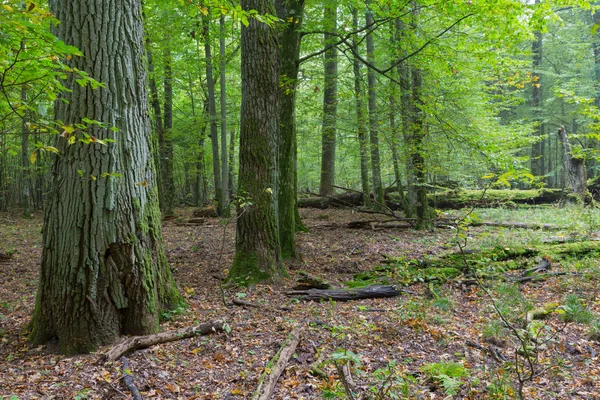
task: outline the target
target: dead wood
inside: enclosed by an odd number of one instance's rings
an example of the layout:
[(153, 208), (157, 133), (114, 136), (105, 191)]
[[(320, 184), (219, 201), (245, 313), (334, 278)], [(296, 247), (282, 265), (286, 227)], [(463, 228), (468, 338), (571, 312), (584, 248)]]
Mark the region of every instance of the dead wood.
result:
[[(362, 206), (364, 197), (363, 197), (362, 193), (344, 193), (336, 196), (318, 197), (306, 197), (298, 199), (298, 207), (305, 208), (317, 208), (321, 209), (345, 207), (355, 207)], [(310, 194), (314, 196), (311, 192)]]
[(327, 373), (322, 370), (321, 365), (323, 362), (326, 353), (324, 348), (321, 348), (320, 350), (313, 346), (318, 355), (316, 361), (312, 363), (310, 368), (309, 369), (309, 373), (314, 376), (324, 378), (326, 379), (328, 377)]
[(222, 332), (225, 328), (225, 324), (219, 320), (195, 326), (144, 336), (137, 336), (128, 338), (119, 343), (108, 350), (100, 357), (99, 362), (114, 361), (123, 355), (134, 351), (152, 346), (157, 344), (166, 343), (196, 336), (206, 335), (215, 332)]
[(487, 226), (496, 227), (517, 228), (539, 230), (559, 230), (564, 228), (557, 225), (551, 224), (524, 223), (518, 222), (504, 222), (482, 221), (477, 221), (475, 222), (471, 222), (471, 226)]
[(336, 368), (341, 381), (344, 387), (346, 393), (349, 399), (354, 400), (355, 398), (354, 394), (358, 392), (357, 387), (353, 380), (348, 363), (336, 363)]
[(544, 256), (540, 262), (534, 267), (523, 271), (522, 275), (524, 276), (528, 276), (532, 274), (537, 273), (545, 272), (550, 269), (552, 265), (550, 260), (548, 257)]
[(199, 224), (197, 225), (203, 224), (206, 222), (206, 218), (196, 217), (189, 219), (188, 222), (190, 224)]
[(396, 288), (396, 286), (390, 285), (374, 285), (361, 288), (341, 289), (319, 290), (321, 289), (298, 290), (287, 292), (286, 295), (290, 297), (300, 297), (301, 300), (310, 301), (328, 300), (341, 301), (349, 301), (362, 299), (375, 298), (394, 297), (398, 296), (404, 291)]
[(11, 257), (14, 256), (10, 253), (4, 253), (0, 252), (0, 263), (9, 261), (9, 260), (13, 258)]
[[(552, 277), (559, 276), (568, 275), (570, 274), (567, 272), (555, 272), (551, 273), (546, 273), (539, 275), (534, 275), (516, 278), (516, 282), (522, 283), (533, 282), (542, 282), (547, 280)], [(573, 273), (569, 275), (579, 275), (580, 274)]]
[(128, 390), (130, 391), (133, 399), (136, 400), (142, 400), (141, 394), (133, 382), (133, 380), (128, 359), (124, 356), (121, 357), (123, 372), (123, 381)]
[(290, 311), (293, 309), (289, 307), (280, 306), (282, 307), (273, 307), (266, 305), (258, 304), (245, 301), (239, 299), (235, 299), (231, 302), (235, 305), (249, 308), (264, 309), (278, 311)]
[(193, 214), (193, 218), (207, 218), (205, 217), (211, 218), (218, 217), (218, 215), (215, 207), (211, 206), (207, 207), (206, 207), (194, 210), (192, 216)]
[(280, 376), (283, 372), (295, 350), (299, 342), (302, 331), (301, 325), (297, 325), (287, 336), (279, 350), (266, 366), (259, 380), (257, 388), (252, 397), (252, 400), (267, 400), (271, 399), (273, 391)]
[(292, 288), (295, 290), (321, 289), (332, 289), (332, 284), (322, 278), (317, 277), (305, 271), (298, 271), (297, 273), (299, 277), (296, 282), (297, 284)]

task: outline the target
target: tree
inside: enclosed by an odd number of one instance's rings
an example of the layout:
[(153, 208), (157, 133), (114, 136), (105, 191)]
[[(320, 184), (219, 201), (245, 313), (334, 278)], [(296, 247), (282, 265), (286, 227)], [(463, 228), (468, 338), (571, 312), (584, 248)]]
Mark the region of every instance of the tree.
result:
[[(276, 279), (286, 274), (281, 259), (276, 206), (277, 205), (276, 146), (279, 129), (279, 70), (277, 32), (272, 22), (266, 23), (252, 17), (242, 29), (242, 64), (241, 68), (242, 86), (241, 120), (240, 125), (239, 192), (240, 201), (237, 220), (236, 243), (236, 252), (229, 276), (230, 281), (246, 285), (261, 281)], [(269, 0), (242, 0), (242, 7), (244, 11), (256, 10), (261, 15), (275, 15), (274, 4)]]
[(276, 0), (277, 15), (284, 23), (279, 29), (280, 58), (279, 121), (279, 165), (278, 202), (279, 234), (282, 257), (286, 259), (296, 258), (296, 244), (295, 240), (297, 203), (297, 186), (296, 163), (297, 159), (296, 120), (296, 95), (298, 79), (300, 46), (300, 29), (302, 25), (305, 0)]
[[(83, 71), (105, 85), (95, 91), (89, 86), (81, 87), (73, 77), (68, 77), (64, 85), (69, 89), (55, 104), (56, 118), (62, 121), (63, 133), (56, 140), (60, 155), (53, 158), (52, 190), (46, 206), (40, 278), (30, 336), (33, 342), (41, 344), (57, 336), (63, 353), (89, 352), (112, 341), (120, 334), (142, 335), (158, 331), (160, 312), (182, 302), (171, 275), (162, 245), (161, 227), (154, 165), (150, 149), (150, 134), (147, 110), (146, 74), (140, 62), (144, 57), (143, 31), (140, 5), (137, 0), (125, 0), (118, 6), (107, 0), (96, 0), (93, 7), (86, 7), (83, 0), (58, 0), (52, 3), (53, 11), (61, 22), (56, 28), (57, 36), (67, 43), (79, 48), (85, 56), (73, 58), (68, 65)], [(106, 22), (105, 17), (109, 12), (120, 24)]]
[[(337, 56), (336, 37), (330, 33), (324, 33), (324, 45), (325, 49), (324, 58), (324, 78), (323, 101), (322, 144), (321, 174), (320, 187), (319, 191), (321, 196), (329, 196), (334, 195), (335, 171), (336, 135), (337, 113), (337, 106), (338, 102), (337, 93), (338, 65)], [(334, 32), (337, 24), (337, 1), (326, 0), (324, 4), (324, 23), (326, 32)]]

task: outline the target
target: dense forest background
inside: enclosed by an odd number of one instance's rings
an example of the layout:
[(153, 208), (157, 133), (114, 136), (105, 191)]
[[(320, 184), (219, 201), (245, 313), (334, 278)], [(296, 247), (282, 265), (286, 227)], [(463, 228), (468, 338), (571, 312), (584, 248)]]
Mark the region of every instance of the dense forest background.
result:
[[(243, 13), (239, 6), (225, 2), (144, 1), (147, 65), (155, 142), (155, 157), (161, 172), (161, 209), (170, 215), (174, 206), (207, 204), (224, 193), (226, 199), (236, 192), (238, 164), (241, 88), (240, 69), (240, 27), (254, 16), (283, 28), (286, 23), (298, 24), (301, 37), (298, 80), (288, 89), (296, 91), (297, 162), (298, 190), (331, 194), (330, 184), (373, 192), (400, 183), (405, 190), (420, 179), (414, 165), (416, 152), (423, 158), (422, 175), (427, 184), (471, 188), (485, 186), (491, 172), (506, 186), (564, 187), (563, 148), (555, 131), (565, 125), (578, 154), (586, 159), (588, 179), (598, 175), (597, 150), (600, 62), (598, 14), (588, 2), (513, 1), (397, 2), (307, 1), (302, 15), (289, 16), (287, 21)], [(76, 56), (77, 50), (55, 41), (49, 32), (53, 19), (43, 3), (4, 1), (2, 7), (0, 128), (0, 211), (19, 205), (26, 210), (42, 208), (55, 136), (73, 130), (85, 133), (86, 127), (66, 127), (54, 120), (52, 102), (63, 88), (60, 79), (71, 72), (60, 60)]]

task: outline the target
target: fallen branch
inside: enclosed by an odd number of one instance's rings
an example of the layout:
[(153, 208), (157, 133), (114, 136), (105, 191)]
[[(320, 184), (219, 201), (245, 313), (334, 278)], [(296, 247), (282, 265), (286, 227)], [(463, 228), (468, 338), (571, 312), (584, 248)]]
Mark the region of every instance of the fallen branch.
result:
[(301, 325), (297, 325), (287, 336), (279, 350), (266, 366), (259, 380), (257, 388), (252, 397), (252, 400), (268, 400), (272, 398), (272, 393), (279, 378), (293, 354), (299, 342), (302, 331)]
[(319, 290), (321, 289), (298, 290), (287, 292), (286, 295), (290, 297), (295, 297), (300, 296), (300, 300), (311, 301), (327, 300), (342, 301), (349, 301), (362, 299), (375, 298), (395, 297), (400, 295), (404, 291), (396, 288), (396, 286), (390, 285), (374, 285), (361, 288), (343, 289)]
[(357, 391), (356, 385), (353, 380), (351, 375), (350, 370), (348, 363), (336, 363), (335, 365), (339, 376), (344, 388), (347, 395), (350, 400), (354, 400), (355, 398), (354, 393), (358, 392)]
[(504, 222), (482, 221), (475, 221), (471, 222), (471, 226), (481, 226), (500, 227), (513, 228), (549, 230), (559, 230), (564, 228), (557, 225), (551, 224), (544, 224), (530, 223), (532, 224), (517, 222)]
[(124, 356), (121, 357), (123, 372), (123, 381), (128, 390), (130, 391), (134, 400), (142, 400), (141, 394), (133, 382), (132, 375), (128, 359)]
[[(551, 273), (546, 273), (539, 275), (534, 275), (517, 278), (516, 281), (520, 283), (535, 282), (540, 282), (545, 281), (551, 277), (567, 275), (570, 273), (567, 272), (555, 272)], [(575, 276), (579, 275), (581, 274), (575, 273), (570, 274)]]
[(164, 332), (145, 336), (139, 336), (128, 338), (119, 343), (111, 348), (102, 355), (98, 361), (101, 362), (113, 361), (126, 354), (134, 351), (152, 346), (157, 344), (166, 343), (196, 336), (206, 335), (215, 332), (221, 332), (225, 330), (225, 324), (221, 321), (213, 321), (208, 323), (202, 324), (195, 326), (183, 328), (177, 330)]

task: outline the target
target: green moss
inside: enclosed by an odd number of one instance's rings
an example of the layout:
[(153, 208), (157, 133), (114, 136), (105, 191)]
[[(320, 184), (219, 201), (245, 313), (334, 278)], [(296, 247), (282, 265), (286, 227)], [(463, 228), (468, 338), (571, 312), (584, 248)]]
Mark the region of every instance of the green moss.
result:
[(273, 278), (271, 271), (265, 271), (260, 265), (258, 256), (254, 253), (248, 252), (237, 252), (234, 259), (227, 281), (228, 284), (243, 286), (249, 286), (258, 283), (272, 280)]

